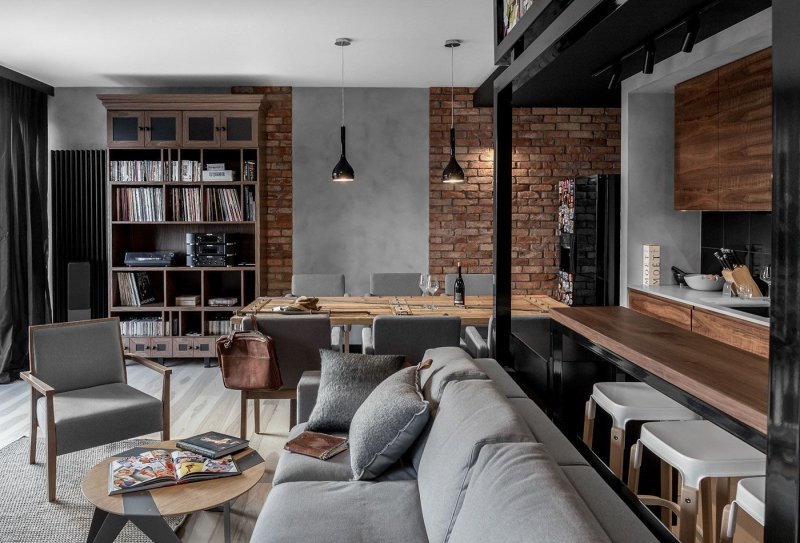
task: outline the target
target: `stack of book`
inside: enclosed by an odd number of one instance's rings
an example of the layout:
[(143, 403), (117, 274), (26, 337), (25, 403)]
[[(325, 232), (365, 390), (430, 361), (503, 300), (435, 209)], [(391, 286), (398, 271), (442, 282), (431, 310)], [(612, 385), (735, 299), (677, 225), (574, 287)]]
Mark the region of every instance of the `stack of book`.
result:
[(169, 335), (169, 323), (165, 323), (160, 317), (139, 317), (120, 321), (121, 334), (124, 336), (160, 336)]
[[(201, 180), (202, 170), (201, 164), (199, 161), (187, 160), (182, 160), (180, 164), (180, 181), (185, 182), (193, 182)], [(177, 173), (177, 161), (175, 161), (173, 168)], [(176, 173), (175, 181), (179, 180)]]
[(175, 301), (175, 306), (195, 307), (200, 305), (200, 295), (182, 295), (180, 296), (176, 296)]
[(245, 160), (244, 163), (244, 173), (243, 177), (244, 181), (256, 181), (257, 177), (256, 166), (256, 160)]
[(207, 189), (205, 202), (206, 220), (212, 221), (239, 222), (243, 220), (241, 207), (237, 190), (233, 188), (214, 188)]
[(212, 319), (207, 321), (207, 333), (210, 335), (225, 335), (231, 333), (231, 323), (230, 319)]
[(245, 221), (256, 221), (256, 215), (255, 190), (249, 190), (245, 189), (244, 198), (244, 215)]
[(171, 191), (171, 204), (172, 220), (177, 221), (202, 221), (201, 215), (200, 188), (173, 188)]
[(120, 302), (122, 306), (141, 306), (145, 304), (155, 303), (157, 300), (156, 291), (151, 284), (148, 272), (141, 271), (137, 272), (126, 272), (116, 273), (120, 298)]
[(235, 181), (236, 173), (234, 170), (225, 169), (225, 163), (211, 163), (206, 165), (206, 169), (202, 173), (202, 181)]
[(117, 188), (114, 193), (115, 199), (115, 209), (116, 219), (120, 221), (145, 222), (159, 222), (164, 220), (164, 208), (161, 188)]
[(109, 161), (109, 174), (110, 182), (128, 183), (129, 182), (160, 182), (167, 181), (170, 176), (170, 169), (167, 163), (159, 161), (143, 160), (137, 160), (133, 161)]

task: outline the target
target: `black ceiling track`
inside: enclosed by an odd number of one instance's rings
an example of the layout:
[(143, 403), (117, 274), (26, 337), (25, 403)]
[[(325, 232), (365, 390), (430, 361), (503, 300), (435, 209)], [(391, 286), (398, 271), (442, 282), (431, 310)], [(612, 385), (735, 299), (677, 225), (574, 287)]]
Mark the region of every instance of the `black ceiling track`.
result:
[[(578, 107), (619, 107), (620, 93), (618, 87), (609, 88), (611, 73), (595, 75), (599, 71), (618, 62), (622, 80), (641, 71), (644, 61), (644, 43), (655, 41), (656, 63), (680, 53), (686, 27), (680, 22), (699, 12), (698, 42), (716, 34), (770, 7), (772, 0), (642, 0), (586, 2), (576, 0), (570, 3), (560, 3), (558, 15), (545, 30), (537, 27), (537, 21), (527, 20), (528, 12), (511, 31), (527, 37), (536, 36), (533, 41), (523, 40), (524, 47), (494, 83), (501, 88), (512, 84), (514, 106), (541, 107), (571, 106)], [(529, 29), (518, 29), (525, 22)], [(509, 47), (505, 40), (498, 46)]]

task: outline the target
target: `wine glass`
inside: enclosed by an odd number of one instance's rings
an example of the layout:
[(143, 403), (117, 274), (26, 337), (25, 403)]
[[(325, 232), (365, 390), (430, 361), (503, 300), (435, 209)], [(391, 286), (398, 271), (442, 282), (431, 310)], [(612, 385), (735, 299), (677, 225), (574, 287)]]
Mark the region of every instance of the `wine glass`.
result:
[(427, 291), (429, 280), (430, 282), (430, 275), (425, 274), (421, 274), (419, 283), (419, 287), (421, 291), (423, 296), (425, 296)]
[(439, 281), (433, 277), (429, 277), (427, 286), (426, 290), (428, 295), (434, 296), (439, 289), (440, 288)]
[(769, 288), (771, 285), (771, 265), (767, 265), (762, 268), (761, 274), (760, 272), (760, 277), (767, 285)]

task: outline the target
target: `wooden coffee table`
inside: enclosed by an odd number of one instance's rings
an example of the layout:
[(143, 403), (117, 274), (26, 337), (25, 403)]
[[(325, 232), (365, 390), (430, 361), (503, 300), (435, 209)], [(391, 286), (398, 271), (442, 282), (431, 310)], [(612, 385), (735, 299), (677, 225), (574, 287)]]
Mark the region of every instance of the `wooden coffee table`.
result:
[(100, 462), (89, 471), (82, 481), (82, 490), (87, 499), (96, 506), (86, 543), (111, 543), (129, 520), (156, 543), (180, 541), (163, 517), (177, 515), (186, 515), (196, 512), (221, 507), (224, 513), (224, 524), (225, 542), (230, 543), (230, 508), (235, 499), (247, 492), (261, 479), (265, 472), (264, 460), (255, 450), (248, 448), (234, 455), (238, 467), (243, 473), (237, 476), (164, 487), (112, 496), (108, 495), (108, 466), (112, 460), (137, 454), (154, 449), (176, 449), (175, 441), (167, 441), (127, 450)]

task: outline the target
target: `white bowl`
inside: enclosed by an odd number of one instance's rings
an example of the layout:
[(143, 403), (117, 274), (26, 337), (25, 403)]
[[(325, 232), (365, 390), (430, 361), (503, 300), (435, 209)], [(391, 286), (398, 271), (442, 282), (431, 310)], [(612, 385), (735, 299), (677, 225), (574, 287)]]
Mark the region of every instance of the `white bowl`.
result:
[(719, 291), (724, 287), (725, 280), (722, 276), (707, 274), (688, 274), (683, 277), (688, 286), (695, 290), (706, 291)]

